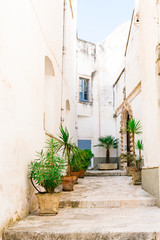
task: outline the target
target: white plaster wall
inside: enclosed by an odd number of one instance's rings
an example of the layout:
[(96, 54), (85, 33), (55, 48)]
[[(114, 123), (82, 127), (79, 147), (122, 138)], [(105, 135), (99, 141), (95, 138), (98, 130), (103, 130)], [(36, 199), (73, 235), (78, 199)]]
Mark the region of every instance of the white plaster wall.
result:
[(125, 72), (126, 90), (126, 98), (131, 93), (138, 84), (140, 81), (140, 37), (139, 33), (140, 23), (136, 23), (136, 17), (139, 13), (139, 1), (140, 0), (136, 1), (133, 19), (130, 36), (126, 54), (125, 63)]
[(146, 149), (144, 153), (145, 159), (145, 166), (150, 167), (159, 166), (160, 160), (159, 142), (160, 138), (160, 122), (159, 89), (159, 78), (156, 71), (156, 46), (159, 40), (158, 37), (158, 31), (160, 31), (158, 23), (158, 17), (160, 10), (157, 8), (159, 3), (155, 1), (149, 0), (145, 0), (147, 1), (142, 0), (140, 3), (140, 12), (141, 18), (140, 33), (141, 55), (141, 69), (142, 91), (142, 97), (143, 107), (142, 111), (143, 117), (144, 139), (145, 149)]
[[(97, 145), (99, 136), (112, 135), (116, 138), (116, 130), (115, 121), (113, 117), (114, 112), (113, 107), (113, 84), (115, 81), (123, 64), (124, 54), (126, 44), (127, 40), (127, 36), (129, 29), (129, 23), (125, 23), (117, 29), (108, 37), (102, 42), (95, 45), (84, 41), (78, 40), (78, 76), (85, 76), (91, 78), (92, 88), (91, 87), (92, 94), (91, 103), (87, 105), (83, 103), (78, 103), (78, 138), (81, 139), (87, 139), (87, 138), (92, 140), (92, 146)], [(97, 157), (105, 157), (106, 153), (104, 149), (100, 148), (92, 148), (96, 158)], [(111, 153), (111, 157), (117, 157), (117, 151), (112, 149)], [(77, 90), (78, 88), (78, 81), (77, 83)]]
[[(0, 233), (7, 224), (11, 223), (27, 215), (30, 207), (31, 187), (27, 176), (28, 170), (28, 163), (35, 158), (35, 152), (41, 150), (45, 143), (44, 119), (45, 103), (45, 82), (47, 77), (51, 84), (53, 97), (50, 104), (50, 108), (54, 107), (50, 121), (55, 120), (54, 124), (49, 122), (50, 127), (49, 131), (53, 134), (57, 133), (60, 122), (61, 103), (62, 57), (62, 41), (63, 29), (62, 20), (63, 6), (60, 1), (36, 1), (6, 0), (0, 2), (0, 128), (1, 132), (0, 139), (0, 203), (1, 207), (0, 214)], [(68, 57), (68, 63), (64, 66), (69, 69), (66, 71), (68, 84), (65, 92), (75, 81), (75, 72), (72, 70), (75, 69), (75, 59), (76, 47), (70, 54), (70, 58)], [(71, 24), (72, 30), (68, 32), (68, 38), (66, 44), (66, 49), (71, 49), (72, 40), (74, 49), (75, 45), (75, 30), (76, 12), (73, 20), (69, 17), (67, 30)], [(55, 76), (49, 76), (45, 77), (45, 56), (48, 56), (52, 62)], [(72, 99), (72, 109), (70, 118), (72, 118), (75, 111), (75, 101)], [(68, 1), (67, 15), (71, 14), (69, 3)], [(69, 127), (74, 129), (74, 123)], [(76, 1), (74, 1), (76, 8)]]
[[(135, 121), (140, 121), (140, 122), (142, 126), (142, 134), (138, 135), (135, 136), (135, 142), (139, 141), (137, 140), (142, 140), (144, 144), (143, 135), (144, 130), (143, 127), (143, 123), (142, 118), (143, 120), (142, 111), (142, 93), (139, 93), (132, 101), (130, 104), (133, 112), (133, 117), (137, 120)], [(136, 149), (136, 153), (138, 157), (138, 152)], [(143, 147), (146, 148), (146, 146)]]
[(114, 103), (114, 110), (116, 110), (123, 102), (124, 96), (123, 92), (125, 85), (125, 73), (124, 71), (120, 78), (116, 84), (113, 88), (114, 94), (113, 98), (114, 100), (113, 99)]
[[(66, 16), (65, 25), (66, 23), (65, 31), (64, 60), (64, 67), (63, 71), (64, 75), (63, 86), (63, 96), (62, 100), (63, 106), (61, 107), (65, 110), (63, 110), (63, 115), (62, 115), (64, 122), (63, 124), (69, 129), (70, 135), (73, 139), (75, 142), (77, 139), (77, 133), (75, 128), (76, 114), (76, 103), (75, 105), (76, 97), (76, 79), (77, 75), (76, 58), (76, 47), (77, 41), (76, 37), (77, 17), (77, 0), (72, 0), (73, 15), (73, 17), (71, 12), (69, 0), (67, 1), (66, 2)], [(69, 100), (70, 106), (70, 110), (66, 110), (66, 101)]]

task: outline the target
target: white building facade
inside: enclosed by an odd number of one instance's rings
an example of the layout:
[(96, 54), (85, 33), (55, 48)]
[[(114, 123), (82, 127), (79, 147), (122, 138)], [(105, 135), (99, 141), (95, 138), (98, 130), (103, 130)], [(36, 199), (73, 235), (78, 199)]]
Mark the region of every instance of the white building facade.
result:
[[(94, 145), (98, 144), (98, 137), (103, 136), (112, 135), (113, 137), (117, 137), (116, 125), (116, 121), (113, 117), (114, 113), (113, 104), (113, 84), (123, 63), (124, 59), (124, 53), (126, 45), (127, 37), (129, 29), (129, 23), (125, 23), (117, 28), (112, 34), (103, 41), (99, 43), (95, 44), (91, 43), (81, 40), (77, 39), (77, 103), (78, 101), (77, 110), (78, 143), (81, 148), (91, 148), (95, 156), (92, 160), (92, 168), (96, 167), (98, 163), (107, 161), (105, 160), (106, 152), (104, 148), (94, 147)], [(118, 151), (112, 149), (110, 155), (111, 156), (110, 161), (119, 163), (119, 158)]]
[(29, 162), (34, 159), (36, 151), (40, 151), (45, 145), (45, 139), (51, 137), (59, 132), (60, 122), (67, 126), (71, 134), (76, 140), (75, 123), (76, 118), (75, 111), (76, 63), (76, 0), (67, 0), (63, 1), (55, 0), (32, 0), (0, 1), (0, 110), (1, 114), (0, 121), (1, 130), (0, 141), (0, 203), (1, 207), (0, 214), (0, 234), (7, 225), (16, 221), (25, 216), (36, 207), (36, 203), (32, 197), (31, 185), (27, 175)]

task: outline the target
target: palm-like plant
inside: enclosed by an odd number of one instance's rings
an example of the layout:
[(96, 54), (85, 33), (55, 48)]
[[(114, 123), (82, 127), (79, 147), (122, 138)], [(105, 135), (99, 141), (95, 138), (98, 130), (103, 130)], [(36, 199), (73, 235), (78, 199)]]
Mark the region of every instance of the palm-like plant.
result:
[(100, 137), (99, 140), (100, 144), (93, 146), (96, 147), (104, 147), (106, 150), (106, 163), (109, 163), (110, 153), (110, 148), (112, 148), (117, 149), (118, 147), (119, 140), (111, 136), (106, 136), (104, 137)]
[(142, 158), (141, 151), (144, 150), (144, 146), (142, 140), (138, 140), (135, 146), (137, 150), (138, 148), (139, 152), (139, 157), (138, 164), (138, 168), (140, 168)]
[(62, 150), (63, 154), (63, 155), (67, 156), (67, 166), (68, 164), (67, 176), (71, 176), (71, 154), (74, 154), (79, 149), (75, 143), (72, 143), (71, 138), (69, 138), (69, 133), (67, 128), (65, 126), (65, 130), (61, 124), (60, 126), (60, 131), (59, 138), (54, 137), (55, 141), (56, 139), (57, 147), (58, 151)]
[(132, 140), (133, 152), (134, 162), (136, 161), (135, 156), (135, 135), (140, 135), (142, 132), (142, 126), (140, 122), (141, 121), (137, 121), (134, 119), (132, 119), (128, 121), (127, 124), (127, 129), (124, 130), (128, 132), (131, 134), (132, 134)]

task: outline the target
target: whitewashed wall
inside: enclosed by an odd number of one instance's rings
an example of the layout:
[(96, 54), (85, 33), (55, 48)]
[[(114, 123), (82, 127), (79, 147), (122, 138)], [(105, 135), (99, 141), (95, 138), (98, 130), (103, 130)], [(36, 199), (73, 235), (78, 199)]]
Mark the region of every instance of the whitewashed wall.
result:
[[(30, 182), (27, 177), (28, 169), (28, 163), (35, 158), (35, 152), (41, 149), (45, 143), (45, 135), (44, 124), (51, 134), (56, 134), (60, 123), (61, 113), (61, 97), (62, 67), (63, 6), (63, 1), (55, 0), (30, 1), (26, 0), (6, 0), (0, 2), (0, 127), (1, 131), (0, 138), (0, 203), (1, 207), (0, 214), (0, 233), (7, 224), (11, 223), (23, 217), (28, 214), (30, 205)], [(76, 50), (75, 46), (76, 42), (76, 1), (72, 1), (74, 4), (74, 19), (72, 16), (70, 6), (68, 0), (66, 13), (67, 17), (67, 31), (66, 50), (67, 62), (64, 63), (66, 85), (63, 91), (64, 100), (68, 93), (71, 95), (72, 87), (74, 84), (76, 76), (75, 62), (76, 56)], [(73, 119), (68, 128), (74, 133), (75, 123), (74, 113), (75, 115), (74, 94), (71, 97), (71, 109), (69, 113), (64, 112), (63, 116), (64, 120)], [(49, 109), (52, 113), (48, 117), (47, 123), (44, 123), (44, 112), (49, 113)], [(49, 96), (50, 105), (45, 106), (45, 100)], [(45, 88), (51, 88), (49, 94), (45, 94)], [(45, 63), (46, 55), (51, 64)]]
[[(96, 157), (105, 157), (105, 150), (101, 148), (93, 148), (94, 145), (98, 144), (98, 140), (99, 136), (112, 135), (116, 138), (116, 131), (115, 120), (113, 117), (114, 112), (113, 107), (113, 84), (115, 81), (120, 69), (123, 64), (125, 48), (129, 29), (129, 23), (125, 23), (119, 27), (108, 37), (103, 41), (95, 45), (91, 43), (86, 42), (82, 40), (78, 40), (77, 46), (78, 56), (78, 77), (85, 77), (91, 79), (91, 100), (89, 104), (85, 103), (80, 103), (78, 98), (78, 139), (88, 139), (92, 140), (92, 149)], [(117, 151), (112, 149), (111, 153), (111, 157), (117, 157)], [(79, 86), (79, 82), (77, 80), (77, 90)]]

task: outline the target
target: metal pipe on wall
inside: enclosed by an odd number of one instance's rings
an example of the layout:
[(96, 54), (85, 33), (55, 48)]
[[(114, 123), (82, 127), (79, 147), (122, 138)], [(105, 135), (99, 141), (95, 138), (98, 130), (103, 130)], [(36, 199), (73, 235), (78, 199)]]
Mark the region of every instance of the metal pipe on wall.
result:
[(64, 90), (63, 92), (64, 84), (64, 74), (65, 58), (66, 51), (65, 44), (65, 29), (66, 25), (65, 27), (66, 23), (66, 0), (64, 0), (63, 5), (63, 32), (62, 47), (62, 67), (61, 82), (61, 118), (60, 120), (61, 124), (62, 124), (64, 120), (63, 113), (64, 109), (63, 102), (63, 98)]

